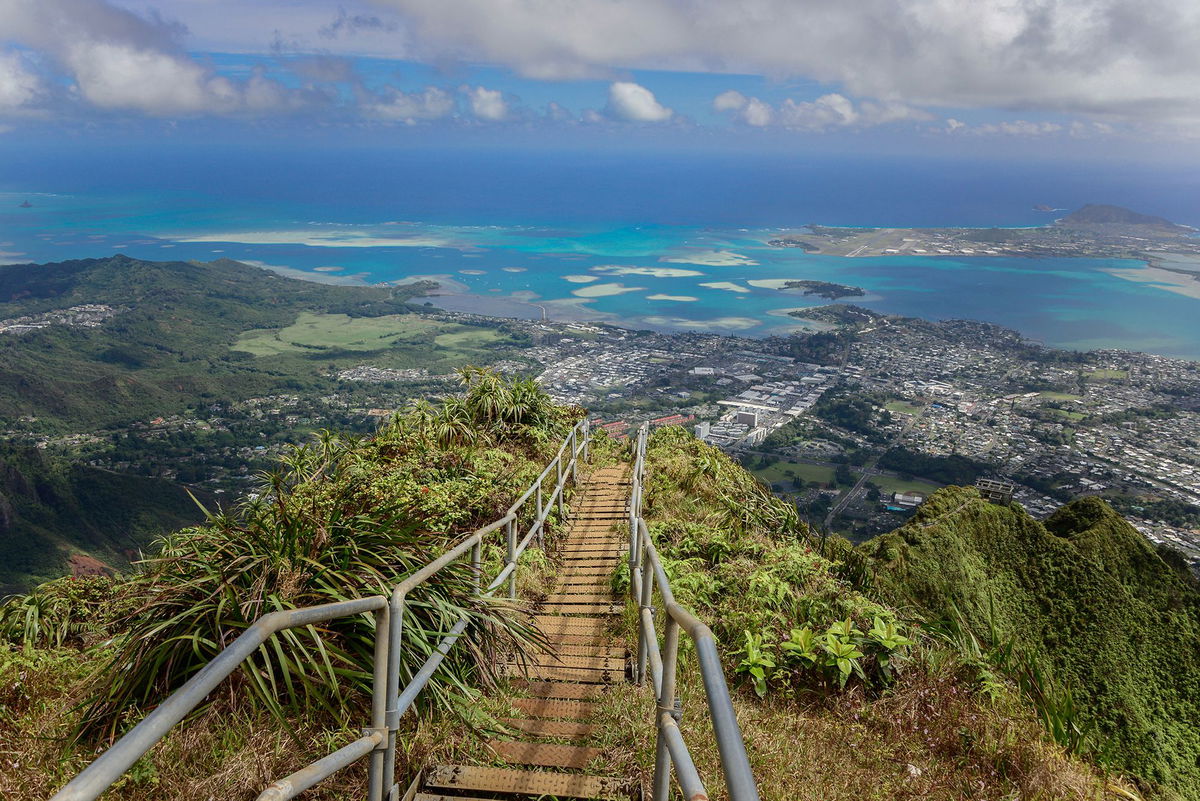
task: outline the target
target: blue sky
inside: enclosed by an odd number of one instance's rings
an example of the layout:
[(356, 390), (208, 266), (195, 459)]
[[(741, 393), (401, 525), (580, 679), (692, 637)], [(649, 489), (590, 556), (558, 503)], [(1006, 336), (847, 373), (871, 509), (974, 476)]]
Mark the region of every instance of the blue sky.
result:
[(377, 0), (0, 0), (0, 146), (64, 138), (102, 141), (253, 139), (428, 146), (679, 149), (944, 154), (1086, 159), (1198, 160), (1200, 140), (1200, 4), (1165, 0), (859, 0)]

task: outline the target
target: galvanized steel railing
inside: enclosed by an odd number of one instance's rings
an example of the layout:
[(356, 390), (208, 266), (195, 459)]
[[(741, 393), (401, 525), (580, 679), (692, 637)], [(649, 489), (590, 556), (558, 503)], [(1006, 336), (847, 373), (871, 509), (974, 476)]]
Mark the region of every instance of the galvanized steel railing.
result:
[[(396, 736), (401, 716), (410, 708), (468, 625), (465, 617), (454, 625), (405, 688), (399, 688), (399, 668), (403, 618), (407, 593), (470, 551), (477, 595), (489, 596), (506, 583), (510, 599), (516, 595), (516, 572), (520, 557), (535, 537), (540, 543), (546, 518), (555, 506), (562, 512), (567, 481), (576, 481), (580, 458), (587, 460), (590, 432), (588, 420), (581, 421), (569, 432), (554, 458), (503, 517), (475, 532), (438, 558), (406, 578), (394, 588), (391, 597), (377, 596), (270, 613), (261, 617), (178, 690), (53, 796), (52, 801), (90, 801), (95, 800), (277, 631), (373, 612), (376, 629), (373, 663), (371, 724), (359, 739), (269, 786), (258, 797), (259, 801), (285, 801), (370, 754), (368, 801), (396, 801), (399, 795), (394, 776)], [(483, 539), (502, 528), (506, 531), (507, 550), (505, 566), (485, 588), (480, 585)], [(532, 502), (537, 514), (525, 535), (518, 541), (518, 513)], [(545, 483), (554, 474), (555, 484), (547, 495)]]
[[(726, 785), (731, 801), (758, 801), (759, 796), (750, 767), (742, 734), (735, 715), (713, 634), (706, 625), (675, 601), (667, 576), (641, 513), (648, 427), (645, 423), (638, 431), (635, 447), (629, 519), (630, 533), (629, 562), (632, 598), (639, 606), (639, 650), (636, 680), (645, 681), (648, 667), (656, 697), (657, 750), (652, 795), (653, 801), (668, 801), (672, 765), (683, 796), (690, 801), (704, 801), (708, 795), (678, 725), (681, 715), (675, 694), (680, 633), (681, 628), (694, 643)], [(661, 647), (656, 633), (654, 598), (656, 589), (661, 598), (665, 629)]]

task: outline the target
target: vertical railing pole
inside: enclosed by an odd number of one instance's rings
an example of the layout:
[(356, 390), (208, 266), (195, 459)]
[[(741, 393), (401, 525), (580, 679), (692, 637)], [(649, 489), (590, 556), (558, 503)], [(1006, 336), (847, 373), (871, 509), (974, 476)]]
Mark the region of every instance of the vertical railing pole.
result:
[(676, 673), (679, 638), (679, 625), (671, 616), (667, 614), (663, 651), (662, 682), (656, 710), (656, 761), (653, 782), (653, 801), (667, 801), (670, 787), (670, 759), (666, 739), (662, 730), (662, 716), (667, 715), (676, 716), (675, 695)]
[[(386, 730), (388, 701), (390, 620), (389, 607), (386, 606), (375, 612), (375, 635), (372, 692), (371, 728), (377, 731)], [(368, 801), (383, 801), (385, 791), (385, 765), (387, 741), (386, 735), (379, 747), (370, 754)]]
[(382, 792), (389, 801), (397, 801), (393, 798), (395, 783), (395, 759), (399, 718), (398, 708), (402, 628), (405, 605), (405, 595), (398, 589), (393, 592), (389, 605), (389, 637), (387, 657), (386, 697), (387, 707), (385, 714), (385, 719), (387, 730), (387, 743), (384, 755)]
[(583, 448), (583, 457), (585, 462), (590, 459), (590, 420), (585, 420), (583, 429), (584, 433)]
[(571, 460), (570, 464), (571, 470), (571, 480), (574, 485), (578, 483), (577, 473), (578, 451), (577, 440), (578, 438), (577, 433), (579, 429), (577, 427), (572, 429), (570, 436), (570, 446)]
[[(652, 619), (653, 615), (653, 607), (652, 602), (655, 579), (654, 571), (645, 568), (644, 562), (643, 566), (638, 568), (641, 580), (642, 596), (640, 600), (639, 621), (645, 618), (645, 612), (649, 612)], [(644, 682), (647, 670), (648, 651), (649, 647), (657, 647), (656, 643), (649, 643), (649, 631), (639, 638), (639, 650), (636, 683), (640, 685)]]
[(517, 582), (516, 553), (517, 535), (516, 522), (515, 517), (508, 522), (506, 529), (507, 549), (507, 563), (513, 566), (508, 579), (508, 593), (510, 599), (516, 599)]
[(556, 466), (556, 479), (557, 507), (560, 519), (564, 516), (564, 494), (563, 475), (562, 460), (560, 456), (555, 462)]
[(472, 578), (475, 596), (481, 594), (482, 578), (482, 536), (473, 545), (471, 552), (471, 560)]

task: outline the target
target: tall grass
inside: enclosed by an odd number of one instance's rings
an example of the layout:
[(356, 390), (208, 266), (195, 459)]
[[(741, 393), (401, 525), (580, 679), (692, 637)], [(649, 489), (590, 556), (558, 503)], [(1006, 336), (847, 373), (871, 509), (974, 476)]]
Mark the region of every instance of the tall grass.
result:
[[(211, 515), (205, 525), (168, 535), (134, 576), (116, 580), (104, 628), (113, 634), (75, 734), (79, 737), (115, 737), (131, 720), (185, 682), (264, 613), (388, 593), (391, 588), (471, 530), (498, 517), (540, 471), (580, 412), (556, 406), (537, 385), (470, 368), (463, 372), (464, 393), (439, 405), (417, 404), (366, 440), (325, 433), (288, 454), (278, 469), (262, 476), (258, 492), (232, 511)], [(228, 689), (277, 714), (298, 710), (315, 719), (340, 721), (368, 696), (375, 631), (372, 616), (365, 615), (277, 633), (231, 679)], [(426, 690), (430, 704), (452, 704), (471, 688), (490, 682), (491, 653), (529, 642), (534, 634), (527, 615), (507, 601), (478, 598), (470, 566), (462, 562), (443, 571), (409, 595), (401, 654), (401, 682), (412, 676), (450, 627), (465, 616), (473, 624)], [(8, 603), (0, 614), (0, 630), (17, 642), (62, 645), (81, 636), (99, 612), (61, 587), (49, 587)]]

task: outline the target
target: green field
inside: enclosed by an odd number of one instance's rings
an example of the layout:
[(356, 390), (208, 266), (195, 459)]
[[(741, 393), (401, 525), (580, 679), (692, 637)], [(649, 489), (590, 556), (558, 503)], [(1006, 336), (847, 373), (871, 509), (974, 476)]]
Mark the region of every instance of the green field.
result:
[(314, 354), (323, 351), (377, 351), (405, 345), (434, 345), (451, 350), (477, 349), (502, 339), (502, 335), (494, 330), (446, 323), (410, 315), (390, 315), (378, 317), (352, 317), (342, 314), (322, 314), (302, 311), (293, 324), (281, 329), (259, 329), (244, 332), (232, 348), (261, 357), (300, 353)]
[(1060, 392), (1045, 391), (1040, 393), (1039, 397), (1047, 400), (1063, 402), (1077, 401), (1081, 399), (1082, 396)]
[(876, 475), (870, 476), (869, 481), (877, 486), (886, 494), (900, 492), (919, 492), (930, 494), (943, 485), (932, 482), (915, 479), (909, 480), (891, 476)]
[(885, 408), (891, 412), (912, 415), (919, 415), (923, 412), (923, 407), (914, 405), (900, 400), (893, 400), (885, 404)]
[(1086, 414), (1079, 412), (1051, 408), (1047, 410), (1056, 416), (1070, 422), (1078, 422), (1086, 418)]
[(789, 485), (796, 476), (806, 482), (832, 483), (834, 479), (834, 469), (830, 467), (815, 465), (784, 460), (780, 460), (760, 469), (755, 469), (751, 471), (756, 477), (768, 484), (780, 484)]
[(1104, 369), (1098, 369), (1084, 374), (1085, 378), (1096, 381), (1117, 380), (1121, 380), (1128, 377), (1128, 370)]

